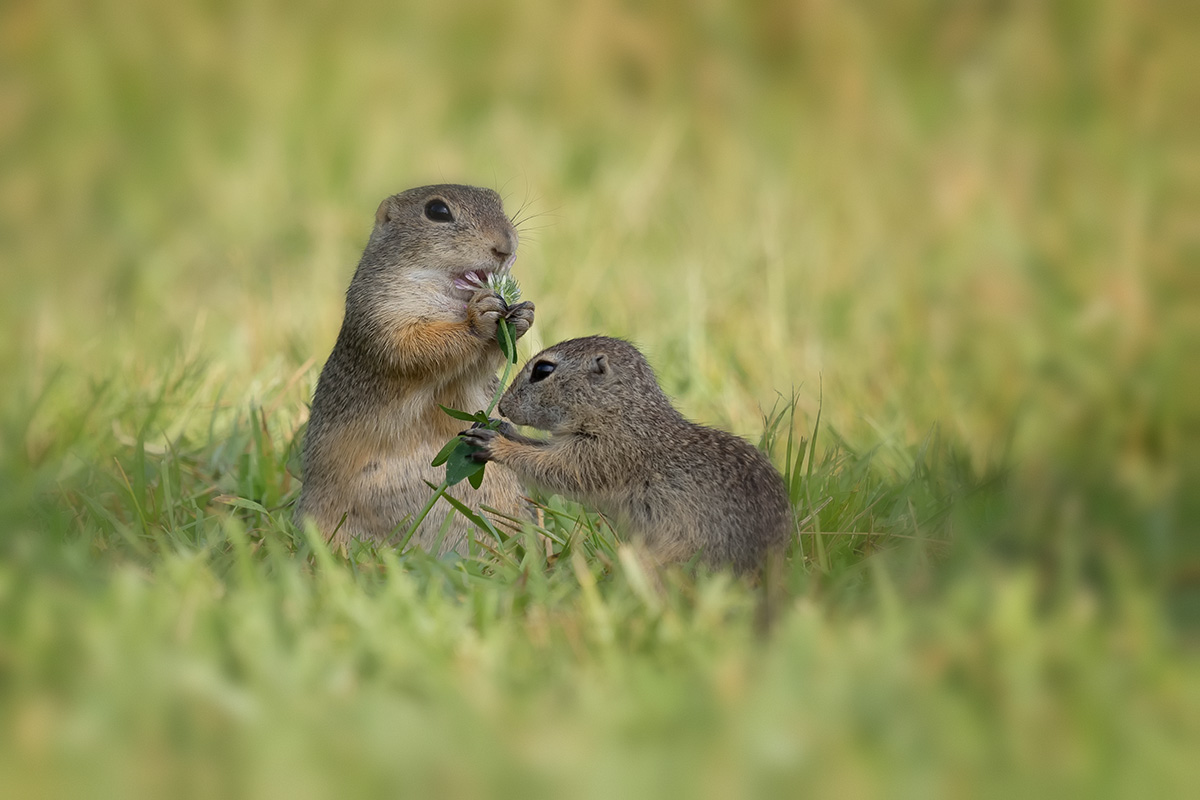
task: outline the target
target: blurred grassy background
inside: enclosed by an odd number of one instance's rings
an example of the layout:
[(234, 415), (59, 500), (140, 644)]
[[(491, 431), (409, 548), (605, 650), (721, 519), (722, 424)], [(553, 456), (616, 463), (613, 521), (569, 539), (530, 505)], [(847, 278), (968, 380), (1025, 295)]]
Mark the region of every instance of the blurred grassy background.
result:
[[(138, 784), (153, 795), (185, 775), (199, 794), (303, 792), (286, 781), (299, 751), (313, 795), (356, 775), (376, 789), (415, 774), (413, 787), (483, 795), (515, 788), (656, 787), (658, 765), (699, 791), (778, 790), (800, 775), (817, 789), (861, 794), (1069, 788), (1131, 793), (1153, 777), (1163, 790), (1184, 787), (1183, 734), (1196, 737), (1198, 585), (1197, 345), (1198, 15), (1192, 4), (1133, 2), (754, 2), (426, 4), (371, 2), (15, 2), (0, 7), (0, 371), (2, 375), (0, 673), (7, 777), (27, 791), (51, 777), (59, 750), (86, 761), (85, 788)], [(825, 472), (836, 512), (860, 486), (843, 462), (893, 483), (907, 473), (952, 510), (895, 506), (889, 529), (917, 537), (935, 509), (943, 545), (888, 561), (855, 544), (834, 567), (793, 553), (802, 597), (781, 624), (780, 644), (760, 654), (749, 638), (745, 594), (719, 580), (673, 589), (666, 608), (642, 608), (618, 574), (593, 597), (566, 567), (540, 596), (467, 583), (443, 595), (428, 566), (392, 563), (395, 580), (347, 584), (337, 570), (234, 568), (237, 517), (210, 502), (218, 490), (277, 508), (296, 492), (281, 464), (341, 319), (343, 292), (383, 195), (436, 180), (493, 185), (525, 218), (516, 273), (539, 312), (529, 346), (601, 331), (639, 342), (688, 416), (758, 439), (764, 413), (795, 388), (801, 432), (823, 408), (818, 452), (855, 455)], [(614, 617), (658, 633), (606, 639), (591, 602), (616, 603)], [(200, 546), (165, 546), (156, 538), (186, 516)], [(460, 743), (471, 768), (430, 744)], [(196, 616), (215, 639), (179, 633)]]

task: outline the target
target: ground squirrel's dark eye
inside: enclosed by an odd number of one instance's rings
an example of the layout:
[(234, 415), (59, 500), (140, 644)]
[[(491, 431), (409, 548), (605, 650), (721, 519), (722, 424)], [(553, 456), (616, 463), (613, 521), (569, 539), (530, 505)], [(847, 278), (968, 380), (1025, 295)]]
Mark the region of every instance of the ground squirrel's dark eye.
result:
[(438, 222), (453, 222), (454, 218), (448, 206), (443, 200), (438, 199), (434, 199), (427, 202), (425, 206), (425, 214), (428, 219)]
[(540, 360), (533, 365), (530, 381), (531, 383), (541, 381), (554, 372), (556, 365), (550, 361)]

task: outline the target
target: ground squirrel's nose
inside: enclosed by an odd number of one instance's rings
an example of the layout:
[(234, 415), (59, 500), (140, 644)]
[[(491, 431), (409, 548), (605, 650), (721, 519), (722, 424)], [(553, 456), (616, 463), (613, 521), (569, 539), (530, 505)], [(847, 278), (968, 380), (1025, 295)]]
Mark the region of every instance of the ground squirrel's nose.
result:
[(517, 245), (517, 238), (514, 232), (508, 231), (492, 246), (492, 251), (495, 256), (502, 261), (509, 259), (515, 252)]

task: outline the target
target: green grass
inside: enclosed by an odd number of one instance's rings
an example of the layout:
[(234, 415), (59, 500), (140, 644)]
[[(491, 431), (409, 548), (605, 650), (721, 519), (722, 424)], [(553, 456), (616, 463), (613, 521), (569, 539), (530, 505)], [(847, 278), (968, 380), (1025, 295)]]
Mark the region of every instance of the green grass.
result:
[[(551, 7), (531, 1), (456, 10), (389, 3), (134, 3), (9, 3), (0, 10), (0, 711), (0, 796), (454, 796), (1186, 796), (1200, 779), (1200, 543), (1196, 494), (1196, 237), (1186, 202), (1196, 163), (1195, 13), (1178, 4), (762, 3), (753, 15), (715, 7)], [(495, 185), (526, 220), (515, 273), (539, 314), (521, 354), (567, 337), (604, 332), (638, 342), (685, 414), (761, 442), (787, 476), (798, 523), (770, 633), (761, 633), (762, 590), (723, 574), (674, 568), (655, 585), (607, 528), (560, 499), (546, 499), (551, 552), (528, 530), (451, 560), (363, 547), (342, 559), (290, 523), (295, 451), (317, 374), (340, 325), (342, 294), (383, 195), (440, 179)]]

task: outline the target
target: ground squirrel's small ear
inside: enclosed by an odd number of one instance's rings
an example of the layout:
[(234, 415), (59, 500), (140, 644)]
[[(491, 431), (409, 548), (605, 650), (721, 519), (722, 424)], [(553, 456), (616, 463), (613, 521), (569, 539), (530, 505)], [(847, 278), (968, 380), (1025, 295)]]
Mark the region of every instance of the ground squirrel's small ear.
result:
[(375, 215), (376, 219), (376, 224), (384, 224), (390, 217), (390, 197), (383, 200), (380, 204)]
[(606, 355), (602, 353), (594, 357), (591, 368), (591, 370), (594, 374), (601, 375), (606, 375), (609, 371), (609, 367)]

